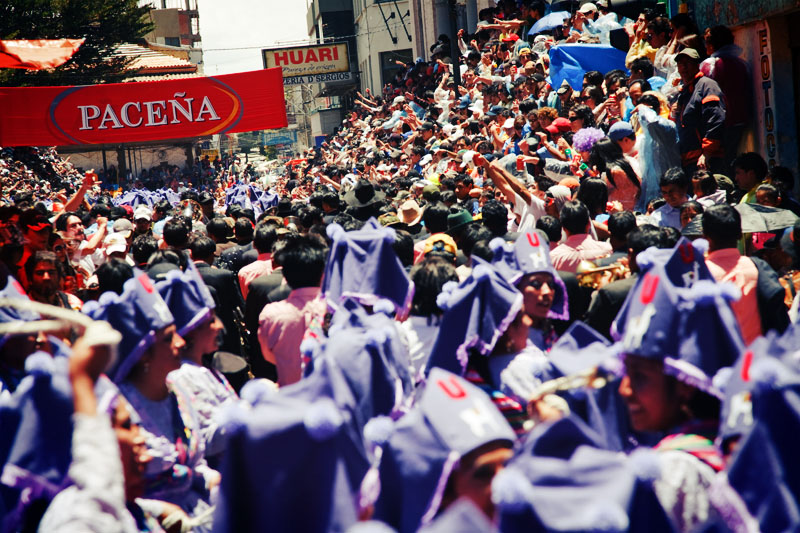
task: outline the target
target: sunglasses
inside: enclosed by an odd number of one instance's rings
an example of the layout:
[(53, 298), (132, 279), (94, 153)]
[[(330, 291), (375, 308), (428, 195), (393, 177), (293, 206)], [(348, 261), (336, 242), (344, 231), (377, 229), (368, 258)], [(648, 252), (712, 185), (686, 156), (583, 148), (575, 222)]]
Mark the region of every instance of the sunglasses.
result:
[(541, 289), (545, 284), (552, 290), (555, 290), (556, 284), (554, 280), (550, 280), (544, 281), (537, 279), (535, 279), (530, 282), (530, 286), (537, 290)]
[(66, 249), (64, 245), (53, 246), (53, 250), (58, 252), (59, 251), (63, 251)]
[(583, 120), (579, 117), (575, 116), (571, 117), (569, 117), (570, 122), (574, 122), (579, 120)]

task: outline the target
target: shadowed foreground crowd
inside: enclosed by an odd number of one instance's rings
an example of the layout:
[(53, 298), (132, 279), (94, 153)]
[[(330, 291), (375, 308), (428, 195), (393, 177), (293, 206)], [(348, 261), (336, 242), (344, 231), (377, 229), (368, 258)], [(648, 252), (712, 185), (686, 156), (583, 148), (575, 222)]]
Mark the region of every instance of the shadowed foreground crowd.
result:
[[(326, 142), (271, 176), (233, 158), (180, 173), (175, 169), (113, 191), (95, 173), (78, 170), (51, 149), (17, 148), (0, 152), (0, 299), (0, 529), (11, 531), (760, 531), (793, 531), (800, 527), (800, 476), (795, 447), (800, 430), (800, 326), (796, 325), (800, 227), (793, 172), (738, 148), (750, 116), (749, 73), (729, 29), (719, 26), (701, 33), (687, 15), (666, 18), (648, 10), (627, 24), (603, 2), (585, 3), (554, 26), (542, 27), (545, 6), (525, 0), (481, 11), (475, 34), (459, 32), (455, 62), (446, 36), (432, 47), (430, 59), (404, 66), (380, 94), (360, 94), (352, 113)], [(549, 51), (605, 46), (614, 28), (625, 28), (630, 42), (619, 69), (585, 72), (582, 79), (551, 85), (562, 76)], [(185, 180), (202, 175), (200, 191)]]

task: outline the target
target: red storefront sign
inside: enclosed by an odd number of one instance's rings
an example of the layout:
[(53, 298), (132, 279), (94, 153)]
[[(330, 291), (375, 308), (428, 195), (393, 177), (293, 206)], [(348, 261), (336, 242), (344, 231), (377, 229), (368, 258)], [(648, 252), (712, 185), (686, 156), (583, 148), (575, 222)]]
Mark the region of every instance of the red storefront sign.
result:
[(202, 136), (214, 134), (281, 128), (287, 125), (281, 69), (276, 68), (238, 74), (162, 81), (64, 87), (14, 88), (0, 87), (0, 146), (32, 145), (37, 146), (134, 142)]

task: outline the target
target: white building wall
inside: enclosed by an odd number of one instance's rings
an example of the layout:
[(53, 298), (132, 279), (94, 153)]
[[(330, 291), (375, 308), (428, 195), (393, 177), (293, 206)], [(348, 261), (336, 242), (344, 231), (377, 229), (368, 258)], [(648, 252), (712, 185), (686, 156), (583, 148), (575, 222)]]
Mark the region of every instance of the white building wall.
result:
[[(382, 52), (410, 49), (414, 51), (414, 38), (415, 32), (412, 17), (405, 17), (401, 23), (401, 18), (410, 8), (410, 0), (400, 0), (381, 4), (392, 34), (397, 40), (396, 45), (392, 40), (378, 5), (372, 0), (354, 0), (354, 13), (356, 25), (358, 56), (360, 62), (361, 80), (362, 89), (369, 88), (373, 93), (380, 92), (382, 87), (380, 58)], [(403, 24), (411, 37), (410, 42), (403, 28)], [(394, 12), (395, 16), (391, 19), (387, 18)]]

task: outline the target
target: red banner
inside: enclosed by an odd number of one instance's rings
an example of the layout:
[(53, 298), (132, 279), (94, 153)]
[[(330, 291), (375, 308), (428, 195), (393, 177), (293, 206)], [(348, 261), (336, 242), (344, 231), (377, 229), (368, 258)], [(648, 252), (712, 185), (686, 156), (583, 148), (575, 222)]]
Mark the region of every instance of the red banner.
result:
[(287, 125), (281, 68), (271, 68), (252, 72), (211, 77), (178, 79), (174, 80), (64, 87), (16, 88), (0, 87), (0, 146), (45, 146), (79, 144), (120, 143), (204, 136), (214, 134), (282, 128)]

